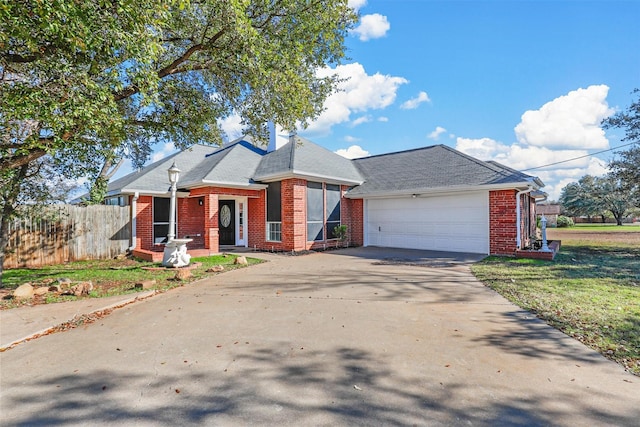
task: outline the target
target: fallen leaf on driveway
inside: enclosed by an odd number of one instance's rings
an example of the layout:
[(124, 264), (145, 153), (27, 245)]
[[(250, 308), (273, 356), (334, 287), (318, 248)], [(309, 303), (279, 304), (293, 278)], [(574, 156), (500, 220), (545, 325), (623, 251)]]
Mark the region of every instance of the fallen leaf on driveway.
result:
[(353, 386), (355, 390), (361, 391), (362, 390), (359, 386), (355, 385)]

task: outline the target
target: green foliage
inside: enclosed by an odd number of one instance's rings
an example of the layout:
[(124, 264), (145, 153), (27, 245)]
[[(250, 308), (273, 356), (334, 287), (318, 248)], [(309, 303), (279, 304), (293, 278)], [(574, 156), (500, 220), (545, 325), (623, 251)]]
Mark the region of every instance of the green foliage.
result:
[(356, 17), (346, 0), (304, 2), (289, 0), (274, 2), (238, 0), (211, 0), (200, 2), (165, 0), (128, 0), (116, 2), (80, 2), (73, 0), (54, 0), (33, 6), (30, 2), (0, 0), (0, 131), (2, 135), (0, 171), (48, 153), (55, 157), (63, 151), (89, 170), (101, 161), (127, 155), (138, 167), (148, 159), (152, 144), (160, 140), (171, 141), (181, 149), (195, 143), (218, 143), (223, 139), (217, 121), (235, 112), (242, 117), (249, 131), (263, 138), (267, 135), (267, 121), (271, 120), (291, 129), (317, 116), (336, 81), (334, 77), (317, 77), (318, 68), (339, 62), (344, 54), (344, 40)]
[(618, 153), (618, 157), (608, 165), (615, 177), (620, 180), (625, 191), (634, 195), (636, 207), (640, 207), (640, 89), (636, 88), (633, 92), (638, 98), (625, 110), (618, 113), (604, 120), (602, 124), (606, 129), (617, 128), (624, 129), (626, 136), (621, 140), (635, 144), (627, 150)]
[(334, 227), (333, 231), (335, 236), (341, 241), (345, 241), (347, 239), (348, 235), (348, 226), (346, 225), (341, 225)]
[(557, 227), (559, 228), (568, 227), (572, 227), (574, 226), (574, 222), (571, 218), (566, 216), (560, 215), (557, 219)]
[(589, 216), (599, 215), (604, 217), (608, 211), (616, 220), (618, 225), (622, 225), (622, 220), (630, 211), (636, 202), (636, 195), (626, 190), (622, 182), (611, 173), (603, 177), (595, 177), (588, 175), (583, 176), (577, 183), (570, 183), (562, 189), (560, 200), (563, 206), (565, 213), (572, 216)]

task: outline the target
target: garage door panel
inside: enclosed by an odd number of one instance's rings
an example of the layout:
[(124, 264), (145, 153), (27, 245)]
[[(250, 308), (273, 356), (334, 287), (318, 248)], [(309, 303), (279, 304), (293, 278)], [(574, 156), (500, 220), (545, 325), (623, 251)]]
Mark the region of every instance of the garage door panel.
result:
[(373, 199), (367, 201), (367, 244), (377, 246), (478, 253), (488, 253), (489, 242), (488, 217), (488, 192), (476, 192), (450, 196), (415, 198)]

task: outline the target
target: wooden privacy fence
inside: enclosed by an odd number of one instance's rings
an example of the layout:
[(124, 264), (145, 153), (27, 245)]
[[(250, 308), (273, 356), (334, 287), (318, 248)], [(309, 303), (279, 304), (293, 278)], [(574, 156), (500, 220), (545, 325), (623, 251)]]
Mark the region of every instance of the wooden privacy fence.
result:
[(89, 206), (62, 205), (43, 208), (42, 215), (19, 218), (9, 224), (9, 240), (5, 255), (4, 268), (32, 267), (78, 260), (111, 258), (125, 252), (130, 244), (130, 223), (129, 207), (99, 205)]

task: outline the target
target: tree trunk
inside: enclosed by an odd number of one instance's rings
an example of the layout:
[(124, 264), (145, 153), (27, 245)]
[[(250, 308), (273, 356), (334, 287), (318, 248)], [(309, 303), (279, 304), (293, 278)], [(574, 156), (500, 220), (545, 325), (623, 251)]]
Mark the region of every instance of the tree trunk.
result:
[(17, 209), (17, 203), (21, 185), (27, 174), (29, 168), (29, 164), (25, 164), (20, 166), (16, 174), (3, 182), (2, 195), (2, 208), (0, 212), (0, 288), (3, 287), (2, 276), (3, 276), (5, 255), (9, 237), (9, 224)]

